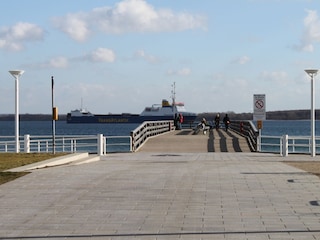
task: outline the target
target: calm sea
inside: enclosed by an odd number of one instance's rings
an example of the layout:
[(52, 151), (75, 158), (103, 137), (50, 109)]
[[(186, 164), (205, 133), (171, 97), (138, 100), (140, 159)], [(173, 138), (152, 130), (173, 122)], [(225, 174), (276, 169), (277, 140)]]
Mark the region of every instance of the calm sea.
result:
[[(68, 124), (63, 121), (56, 121), (56, 135), (91, 135), (102, 134), (106, 136), (129, 136), (131, 131), (140, 125), (138, 124)], [(310, 120), (295, 120), (277, 121), (269, 120), (263, 122), (262, 135), (269, 136), (280, 136), (287, 134), (290, 136), (310, 136)], [(20, 135), (22, 136), (26, 134), (35, 135), (52, 135), (52, 121), (20, 121)], [(14, 121), (0, 121), (0, 136), (15, 136), (15, 130)], [(320, 136), (320, 121), (316, 121), (316, 135)]]
[[(263, 122), (263, 127), (261, 131), (262, 132), (262, 136), (279, 136), (286, 135), (286, 134), (290, 136), (310, 136), (311, 132), (311, 124), (310, 120), (285, 120), (281, 121), (277, 120), (268, 120)], [(317, 136), (319, 136), (320, 134), (320, 121), (316, 121), (315, 124), (315, 131)]]
[[(129, 136), (131, 131), (140, 125), (138, 124), (68, 124), (63, 121), (56, 121), (55, 126), (55, 131), (56, 135), (91, 135), (102, 134), (106, 136)], [(20, 121), (20, 125), (19, 134), (22, 136), (26, 134), (33, 135), (52, 135), (52, 121)], [(0, 121), (0, 136), (15, 136), (15, 121)]]

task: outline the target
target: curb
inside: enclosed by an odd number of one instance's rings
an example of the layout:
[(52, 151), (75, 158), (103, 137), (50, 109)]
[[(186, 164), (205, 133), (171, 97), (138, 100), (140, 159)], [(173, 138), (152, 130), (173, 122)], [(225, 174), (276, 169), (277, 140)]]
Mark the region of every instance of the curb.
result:
[(60, 165), (66, 164), (88, 158), (89, 154), (87, 153), (74, 153), (65, 156), (61, 156), (59, 157), (53, 158), (39, 162), (23, 166), (7, 170), (5, 171), (8, 172), (20, 172), (33, 170), (38, 169)]

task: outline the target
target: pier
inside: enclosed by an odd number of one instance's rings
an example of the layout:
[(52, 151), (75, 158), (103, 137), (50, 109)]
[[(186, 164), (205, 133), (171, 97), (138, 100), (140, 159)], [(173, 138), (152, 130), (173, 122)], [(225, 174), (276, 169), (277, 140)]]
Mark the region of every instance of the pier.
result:
[(217, 130), (213, 129), (207, 130), (205, 134), (202, 130), (198, 131), (197, 132), (191, 129), (184, 129), (182, 130), (172, 131), (166, 134), (152, 138), (148, 139), (148, 141), (142, 146), (140, 151), (147, 152), (204, 152), (249, 152), (251, 151), (248, 144), (247, 139), (233, 131), (226, 131), (222, 129)]
[[(32, 173), (8, 183), (0, 185), (0, 216), (0, 239), (106, 239), (110, 240), (127, 239), (157, 240), (178, 239), (225, 240), (238, 239), (242, 240), (271, 239), (320, 239), (319, 213), (320, 209), (320, 178), (285, 163), (285, 161), (311, 161), (310, 156), (294, 154), (284, 158), (278, 154), (251, 152), (245, 138), (232, 131), (226, 134), (225, 130), (193, 133), (190, 129), (182, 129), (151, 137), (135, 152), (108, 154), (97, 157), (91, 161), (87, 159), (67, 162), (54, 165), (54, 159), (48, 167), (33, 166)], [(320, 161), (319, 155), (311, 160)], [(19, 171), (25, 171), (26, 166)]]

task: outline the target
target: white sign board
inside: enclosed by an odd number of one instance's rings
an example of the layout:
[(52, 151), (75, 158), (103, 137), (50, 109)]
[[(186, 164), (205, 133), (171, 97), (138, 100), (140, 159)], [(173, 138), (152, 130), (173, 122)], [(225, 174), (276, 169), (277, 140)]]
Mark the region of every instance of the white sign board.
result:
[(265, 94), (254, 94), (253, 99), (253, 119), (254, 121), (261, 120), (266, 120), (266, 99)]

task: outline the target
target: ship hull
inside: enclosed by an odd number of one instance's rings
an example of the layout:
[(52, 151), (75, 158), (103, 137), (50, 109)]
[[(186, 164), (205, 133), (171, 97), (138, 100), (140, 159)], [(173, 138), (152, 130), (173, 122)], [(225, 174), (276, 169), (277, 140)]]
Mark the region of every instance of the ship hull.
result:
[[(169, 120), (173, 120), (173, 116), (144, 116), (132, 114), (133, 115), (104, 115), (82, 116), (67, 116), (67, 123), (107, 123), (111, 124), (122, 123), (141, 123), (145, 121), (154, 121)], [(184, 116), (184, 119), (183, 123), (187, 124), (191, 123), (195, 120), (196, 116)]]

